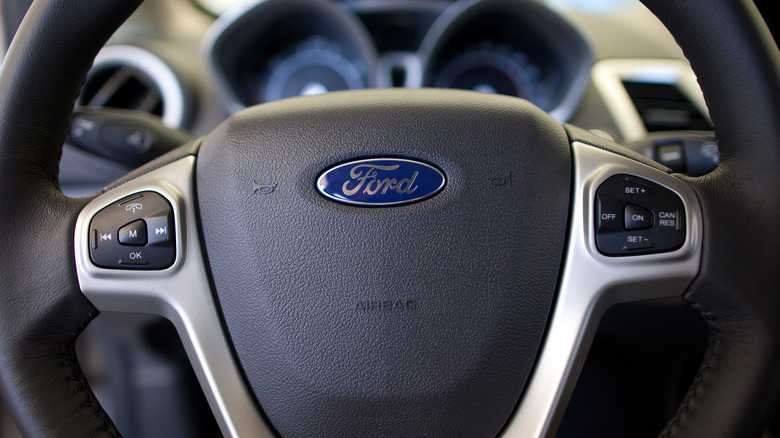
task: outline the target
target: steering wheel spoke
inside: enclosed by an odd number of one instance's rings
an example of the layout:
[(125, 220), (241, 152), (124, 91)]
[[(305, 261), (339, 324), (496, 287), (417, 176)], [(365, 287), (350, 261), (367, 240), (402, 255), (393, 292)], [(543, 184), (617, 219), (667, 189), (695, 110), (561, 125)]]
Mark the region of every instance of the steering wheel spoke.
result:
[[(75, 246), (78, 279), (82, 292), (100, 311), (144, 313), (165, 317), (173, 323), (179, 335), (213, 412), (225, 436), (273, 436), (263, 421), (255, 404), (245, 385), (226, 336), (212, 292), (198, 232), (193, 181), (195, 156), (187, 156), (165, 166), (142, 175), (96, 198), (82, 210), (76, 223)], [(123, 245), (126, 260), (131, 262), (120, 269), (98, 267), (90, 256), (90, 247), (120, 239), (119, 230), (125, 225), (121, 218), (114, 230), (99, 234), (92, 225), (101, 212), (111, 208), (117, 209), (125, 214), (138, 216), (149, 225), (146, 230), (148, 245)], [(155, 227), (144, 211), (147, 200), (157, 204), (159, 195), (171, 208), (171, 227), (164, 231), (169, 232), (174, 242), (175, 258), (170, 266), (162, 269), (148, 269), (147, 265), (131, 263), (143, 260), (147, 251), (153, 251), (152, 241), (161, 234), (162, 225)]]
[[(518, 408), (505, 433), (507, 437), (543, 436), (554, 435), (575, 385), (601, 317), (610, 306), (620, 303), (681, 297), (698, 272), (701, 254), (701, 212), (697, 197), (687, 184), (675, 177), (634, 160), (579, 141), (574, 141), (572, 145), (574, 168), (572, 203), (567, 251), (560, 286), (548, 329), (535, 369)], [(605, 255), (599, 248), (597, 236), (601, 214), (598, 209), (600, 188), (611, 178), (627, 176), (634, 180), (657, 184), (679, 197), (684, 205), (684, 243), (675, 250), (643, 255), (631, 255), (630, 250), (622, 256)], [(621, 213), (617, 218), (603, 218), (618, 221), (622, 228), (625, 219)], [(632, 240), (626, 240), (626, 247), (631, 247)], [(656, 210), (654, 220), (661, 220)], [(631, 190), (630, 184), (624, 192)]]

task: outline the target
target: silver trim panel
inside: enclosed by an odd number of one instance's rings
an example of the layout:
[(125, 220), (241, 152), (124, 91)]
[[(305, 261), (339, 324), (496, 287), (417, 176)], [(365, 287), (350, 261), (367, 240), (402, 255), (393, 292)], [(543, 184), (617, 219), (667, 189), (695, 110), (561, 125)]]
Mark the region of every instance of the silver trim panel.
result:
[(414, 89), (422, 87), (422, 79), (423, 73), (422, 62), (416, 53), (404, 52), (389, 52), (379, 57), (377, 64), (377, 88), (390, 88), (394, 86), (393, 81), (393, 69), (401, 69), (405, 72), (404, 88)]
[(600, 61), (593, 66), (591, 74), (593, 84), (601, 96), (609, 112), (619, 129), (624, 141), (635, 141), (646, 137), (648, 133), (642, 120), (623, 83), (624, 80), (645, 83), (651, 83), (677, 86), (682, 93), (690, 100), (703, 115), (709, 118), (709, 113), (702, 93), (695, 75), (687, 62), (680, 60), (640, 59), (609, 59)]
[[(692, 190), (676, 178), (632, 160), (584, 144), (573, 143), (574, 173), (569, 239), (559, 291), (539, 357), (516, 412), (507, 425), (503, 437), (533, 437), (554, 435), (587, 355), (595, 330), (604, 311), (613, 304), (680, 296), (698, 272), (701, 254), (701, 234), (702, 220), (698, 201)], [(225, 436), (273, 437), (271, 429), (265, 422), (243, 380), (211, 292), (197, 227), (193, 176), (195, 157), (188, 157), (142, 176), (92, 201), (80, 214), (76, 226), (75, 247), (78, 278), (83, 292), (98, 309), (105, 311), (136, 312), (160, 315), (172, 321), (180, 336), (207, 398)], [(627, 257), (607, 257), (597, 251), (594, 232), (594, 200), (597, 187), (610, 176), (622, 173), (647, 178), (677, 193), (685, 203), (687, 238), (681, 249), (667, 253)], [(124, 271), (96, 268), (89, 259), (88, 238), (90, 220), (100, 209), (130, 194), (147, 190), (156, 191), (173, 205), (177, 235), (177, 258), (172, 267), (159, 271)]]
[[(568, 246), (560, 286), (545, 339), (530, 380), (527, 384), (519, 408), (505, 430), (505, 437), (537, 437), (554, 435), (578, 378), (600, 319), (607, 308), (618, 303), (666, 298), (680, 297), (698, 272), (701, 255), (701, 212), (697, 198), (691, 189), (677, 178), (637, 162), (588, 145), (574, 142), (572, 146), (574, 161), (574, 175)], [(649, 179), (677, 193), (684, 202), (686, 217), (686, 241), (680, 249), (667, 253), (627, 257), (607, 257), (598, 252), (595, 241), (594, 203), (597, 187), (610, 176), (621, 173), (630, 174)]]
[[(170, 320), (177, 330), (207, 399), (224, 435), (232, 437), (274, 437), (273, 433), (265, 423), (243, 379), (222, 324), (212, 293), (198, 233), (194, 203), (194, 157), (187, 157), (144, 175), (95, 199), (81, 213), (77, 221), (74, 246), (78, 279), (84, 295), (101, 311), (127, 312), (160, 315)], [(157, 271), (139, 271), (104, 269), (94, 266), (90, 261), (88, 247), (89, 225), (92, 217), (102, 208), (126, 196), (141, 191), (153, 191), (162, 195), (173, 206), (176, 235), (176, 260), (170, 268)]]

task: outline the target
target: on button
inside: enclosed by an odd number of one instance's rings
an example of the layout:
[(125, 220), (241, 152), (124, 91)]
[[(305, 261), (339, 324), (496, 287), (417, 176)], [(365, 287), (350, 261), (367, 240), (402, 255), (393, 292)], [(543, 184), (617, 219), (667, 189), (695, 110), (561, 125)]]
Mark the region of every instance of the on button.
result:
[(626, 230), (637, 230), (650, 228), (653, 226), (654, 220), (653, 213), (649, 210), (632, 204), (628, 204), (625, 206), (624, 217), (624, 226)]

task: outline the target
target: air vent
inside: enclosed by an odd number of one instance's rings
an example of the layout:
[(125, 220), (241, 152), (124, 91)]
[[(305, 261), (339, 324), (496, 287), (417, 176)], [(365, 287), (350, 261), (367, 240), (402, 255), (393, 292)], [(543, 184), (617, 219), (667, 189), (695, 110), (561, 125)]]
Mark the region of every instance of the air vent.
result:
[(169, 66), (157, 56), (148, 51), (137, 47), (116, 45), (104, 48), (97, 57), (84, 85), (79, 100), (79, 105), (95, 107), (105, 107), (136, 110), (153, 114), (161, 117), (166, 125), (175, 128), (181, 127), (184, 121), (184, 96), (181, 84)]
[(628, 81), (624, 80), (623, 84), (626, 89), (648, 132), (687, 130), (696, 130), (703, 131), (714, 129), (709, 121), (675, 84)]
[(152, 80), (143, 72), (133, 67), (127, 66), (106, 66), (91, 73), (82, 90), (79, 104), (87, 106), (116, 108), (137, 110), (154, 114), (159, 116), (163, 116), (164, 104), (160, 92)]
[(691, 130), (712, 130), (705, 101), (695, 75), (687, 62), (681, 60), (645, 59), (606, 59), (598, 62), (592, 67), (592, 83), (601, 96), (618, 130), (622, 141), (629, 142), (646, 138), (649, 132)]

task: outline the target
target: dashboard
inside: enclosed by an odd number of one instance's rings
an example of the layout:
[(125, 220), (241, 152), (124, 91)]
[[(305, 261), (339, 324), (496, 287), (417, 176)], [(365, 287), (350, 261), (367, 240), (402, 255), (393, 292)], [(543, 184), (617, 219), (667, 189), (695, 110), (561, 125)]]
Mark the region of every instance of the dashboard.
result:
[[(455, 88), (514, 96), (529, 100), (561, 122), (568, 122), (621, 142), (679, 171), (706, 172), (718, 159), (705, 104), (692, 71), (671, 36), (649, 12), (636, 3), (623, 0), (607, 14), (569, 8), (553, 9), (540, 2), (525, 0), (394, 0), (262, 0), (219, 2), (221, 16), (211, 13), (217, 3), (185, 0), (147, 0), (99, 54), (85, 82), (78, 104), (83, 106), (121, 108), (155, 115), (167, 126), (198, 136), (210, 132), (230, 115), (246, 107), (295, 96), (365, 88)], [(97, 147), (84, 147), (69, 141), (65, 146), (60, 171), (61, 185), (73, 197), (92, 193), (133, 169), (146, 156), (120, 161), (115, 153), (96, 154)], [(657, 131), (704, 131), (702, 135), (645, 140)]]

